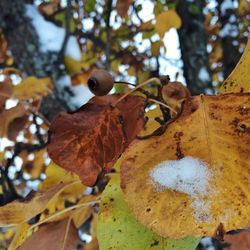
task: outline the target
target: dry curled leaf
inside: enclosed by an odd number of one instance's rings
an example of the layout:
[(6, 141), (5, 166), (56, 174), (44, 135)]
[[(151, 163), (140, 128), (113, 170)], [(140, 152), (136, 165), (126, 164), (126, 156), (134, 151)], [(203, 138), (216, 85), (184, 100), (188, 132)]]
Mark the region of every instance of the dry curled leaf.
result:
[[(188, 99), (184, 103), (182, 112), (173, 122), (169, 124), (165, 133), (161, 136), (133, 143), (125, 154), (122, 164), (121, 173), (122, 188), (130, 208), (137, 219), (144, 225), (164, 237), (180, 238), (190, 235), (197, 236), (208, 235), (212, 236), (221, 222), (226, 231), (238, 228), (245, 228), (249, 226), (250, 200), (249, 201), (250, 178), (250, 94), (229, 94), (218, 96), (199, 96)], [(171, 181), (174, 186), (164, 186), (152, 180), (152, 173), (160, 162), (164, 164), (164, 174), (157, 177), (165, 176), (164, 183)], [(192, 166), (195, 160), (195, 166), (200, 166), (194, 170), (194, 178), (190, 168), (186, 170), (191, 176), (187, 175), (189, 182), (182, 175), (185, 166)], [(168, 167), (171, 162), (179, 172), (171, 175)], [(187, 192), (184, 187), (190, 187), (192, 191)], [(192, 157), (191, 165), (189, 161), (185, 157)]]
[(48, 152), (53, 161), (62, 167), (79, 175), (82, 182), (86, 185), (91, 186), (95, 185), (98, 175), (104, 171), (108, 172), (124, 150), (127, 145), (133, 140), (136, 135), (142, 128), (144, 124), (144, 99), (140, 97), (130, 96), (124, 99), (114, 107), (110, 105), (120, 97), (120, 95), (111, 95), (113, 96), (94, 97), (85, 105), (73, 113), (60, 113), (54, 120), (50, 128), (50, 142), (48, 146)]

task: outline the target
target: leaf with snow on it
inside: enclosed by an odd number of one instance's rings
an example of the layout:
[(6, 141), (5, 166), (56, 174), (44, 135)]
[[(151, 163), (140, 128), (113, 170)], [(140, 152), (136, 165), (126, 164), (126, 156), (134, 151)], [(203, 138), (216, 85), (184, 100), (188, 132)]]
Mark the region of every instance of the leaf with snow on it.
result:
[(99, 243), (100, 250), (109, 250), (111, 245), (113, 250), (126, 250), (130, 249), (137, 250), (147, 249), (162, 250), (171, 250), (173, 249), (178, 250), (195, 249), (199, 241), (199, 238), (189, 237), (178, 240), (162, 238), (136, 221), (136, 220), (131, 213), (128, 206), (124, 200), (124, 198), (120, 186), (119, 174), (112, 177), (111, 181), (108, 184), (102, 194), (101, 200), (100, 211), (98, 217), (97, 232), (97, 236)]
[(250, 225), (249, 215), (250, 211), (250, 151), (249, 147), (250, 141), (250, 94), (228, 94), (217, 96), (200, 96), (189, 98), (184, 102), (181, 113), (169, 124), (164, 134), (146, 140), (134, 142), (124, 154), (121, 170), (121, 185), (127, 202), (135, 217), (144, 225), (163, 237), (180, 238), (190, 235), (197, 236), (213, 236), (221, 222), (227, 231), (237, 228), (244, 228)]

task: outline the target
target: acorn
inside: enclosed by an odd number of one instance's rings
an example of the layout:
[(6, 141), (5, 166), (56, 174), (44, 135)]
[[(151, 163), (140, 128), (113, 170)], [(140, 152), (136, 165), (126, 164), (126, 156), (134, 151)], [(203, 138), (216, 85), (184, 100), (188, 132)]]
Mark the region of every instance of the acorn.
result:
[(104, 70), (97, 70), (91, 73), (87, 83), (90, 90), (94, 95), (99, 96), (107, 95), (113, 87), (114, 83), (114, 77), (108, 72)]

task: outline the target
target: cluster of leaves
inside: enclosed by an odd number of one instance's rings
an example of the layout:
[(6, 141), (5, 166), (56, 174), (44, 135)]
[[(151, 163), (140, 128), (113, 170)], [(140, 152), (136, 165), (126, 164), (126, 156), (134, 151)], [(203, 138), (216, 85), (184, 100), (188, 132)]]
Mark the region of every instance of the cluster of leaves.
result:
[[(225, 232), (219, 226), (220, 218), (228, 207), (232, 210), (233, 216), (225, 219), (224, 227), (225, 231), (249, 227), (249, 183), (249, 93), (249, 43), (239, 65), (231, 76), (225, 81), (220, 90), (221, 95), (209, 97), (190, 97), (190, 93), (182, 84), (170, 82), (167, 78), (158, 78), (147, 81), (137, 88), (138, 96), (132, 95), (127, 85), (117, 85), (117, 91), (129, 93), (126, 97), (119, 94), (93, 98), (84, 106), (72, 113), (62, 113), (55, 118), (51, 125), (41, 114), (39, 109), (42, 99), (53, 91), (52, 83), (49, 78), (22, 77), (22, 73), (13, 68), (7, 68), (0, 73), (3, 78), (0, 87), (0, 123), (1, 143), (6, 145), (0, 153), (1, 177), (0, 240), (3, 248), (16, 249), (46, 248), (61, 249), (81, 248), (94, 250), (99, 249), (194, 249), (203, 235), (218, 237)], [(65, 65), (73, 84), (86, 82), (89, 74), (101, 65), (119, 75), (129, 75), (141, 82), (153, 76), (159, 67), (159, 57), (165, 57), (164, 35), (171, 27), (180, 28), (181, 21), (175, 10), (175, 1), (168, 1), (167, 5), (161, 1), (156, 1), (153, 12), (155, 17), (145, 22), (140, 16), (144, 6), (135, 2), (118, 0), (115, 9), (107, 10), (110, 5), (104, 5), (102, 1), (86, 1), (83, 13), (81, 4), (72, 5), (74, 15), (70, 21), (70, 32), (79, 35), (83, 53), (81, 62), (65, 57)], [(148, 174), (157, 161), (180, 158), (186, 155), (191, 155), (207, 161), (211, 170), (216, 171), (218, 166), (224, 166), (219, 171), (224, 175), (224, 179), (219, 175), (212, 181), (217, 192), (212, 203), (213, 223), (197, 223), (194, 218), (190, 201), (188, 197), (176, 191), (157, 194), (147, 184)], [(58, 0), (41, 3), (39, 9), (48, 19), (52, 20), (62, 27), (66, 26), (66, 10)], [(233, 236), (226, 234), (224, 239), (232, 244), (231, 250), (249, 247), (249, 233), (245, 232)], [(13, 61), (5, 39), (1, 33), (0, 42), (0, 65), (11, 66)], [(48, 152), (55, 163), (49, 162), (45, 147), (48, 129), (50, 136)], [(118, 13), (111, 30), (107, 14), (112, 15)], [(137, 36), (142, 36), (142, 42), (149, 45), (142, 49), (137, 42)], [(241, 2), (240, 9), (243, 15), (248, 14), (248, 7)], [(83, 20), (91, 20), (92, 24), (91, 28), (86, 28)], [(185, 134), (178, 139), (175, 134), (180, 132)], [(29, 194), (30, 188), (39, 190)], [(120, 187), (120, 163), (122, 190)], [(223, 95), (230, 92), (243, 93)], [(106, 44), (108, 40), (110, 47), (108, 51)], [(89, 244), (90, 234), (93, 239)], [(246, 32), (246, 26), (241, 32)]]

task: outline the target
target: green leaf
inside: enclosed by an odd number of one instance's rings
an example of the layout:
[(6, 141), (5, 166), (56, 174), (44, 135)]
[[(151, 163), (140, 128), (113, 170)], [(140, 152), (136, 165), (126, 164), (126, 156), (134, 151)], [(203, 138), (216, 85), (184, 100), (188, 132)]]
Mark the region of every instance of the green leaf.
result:
[(118, 175), (117, 176), (113, 176), (102, 194), (102, 200), (100, 208), (100, 212), (98, 217), (97, 234), (100, 250), (125, 250), (129, 249), (138, 250), (145, 250), (149, 249), (158, 250), (190, 250), (195, 249), (200, 239), (201, 238), (188, 237), (180, 240), (168, 239), (164, 239), (137, 222), (130, 212), (126, 203), (123, 198), (122, 192), (120, 188), (120, 179)]

